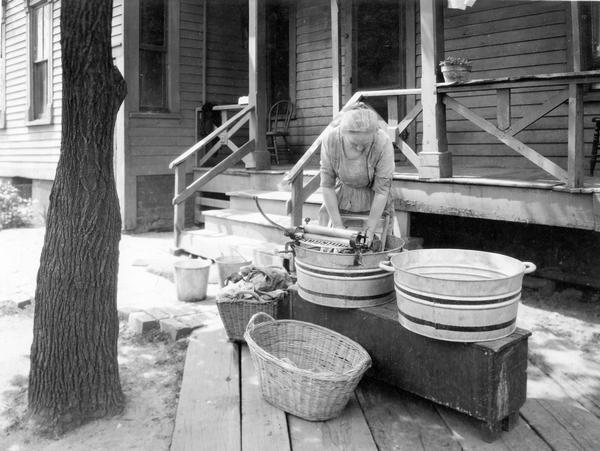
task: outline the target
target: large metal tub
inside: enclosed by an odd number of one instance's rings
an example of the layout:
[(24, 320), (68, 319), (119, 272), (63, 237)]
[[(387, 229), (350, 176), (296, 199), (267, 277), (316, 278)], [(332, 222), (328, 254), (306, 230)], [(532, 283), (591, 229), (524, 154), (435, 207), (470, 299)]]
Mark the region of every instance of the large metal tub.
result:
[(467, 342), (494, 340), (510, 335), (516, 329), (516, 319), (521, 292), (523, 275), (534, 271), (536, 267), (533, 263), (521, 261), (501, 254), (461, 249), (423, 249), (404, 252), (393, 256), (389, 262), (381, 262), (380, 268), (394, 273), (394, 280), (400, 323), (406, 328), (416, 333), (433, 338), (450, 341)]

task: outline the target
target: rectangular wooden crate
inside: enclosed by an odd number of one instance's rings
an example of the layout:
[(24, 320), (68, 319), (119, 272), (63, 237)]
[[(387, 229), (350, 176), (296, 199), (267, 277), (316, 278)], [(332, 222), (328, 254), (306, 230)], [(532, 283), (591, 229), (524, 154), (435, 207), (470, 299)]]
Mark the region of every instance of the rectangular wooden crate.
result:
[(361, 344), (370, 353), (374, 364), (367, 374), (422, 397), (464, 413), (481, 421), (481, 429), (484, 439), (492, 441), (504, 430), (510, 430), (519, 416), (519, 410), (526, 400), (528, 338), (532, 333), (519, 328), (508, 337), (494, 341), (471, 343), (460, 343), (437, 340), (410, 332), (399, 324), (396, 303), (392, 302), (382, 306), (358, 309), (344, 309), (321, 306), (304, 300), (295, 290), (291, 290), (290, 303), (290, 318), (322, 325), (345, 335)]

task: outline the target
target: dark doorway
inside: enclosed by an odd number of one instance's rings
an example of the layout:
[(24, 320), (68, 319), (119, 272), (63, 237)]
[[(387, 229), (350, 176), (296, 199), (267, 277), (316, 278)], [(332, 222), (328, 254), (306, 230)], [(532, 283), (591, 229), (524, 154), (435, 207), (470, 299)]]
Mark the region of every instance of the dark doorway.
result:
[(280, 100), (286, 100), (290, 99), (289, 85), (289, 50), (290, 6), (288, 2), (276, 1), (269, 1), (266, 6), (267, 27), (266, 31), (267, 41), (267, 91), (269, 106)]
[[(359, 0), (354, 2), (353, 15), (353, 33), (354, 47), (353, 58), (354, 64), (353, 73), (353, 91), (364, 90), (397, 89), (405, 86), (402, 68), (404, 56), (401, 41), (403, 36), (402, 27), (402, 9), (400, 0)], [(387, 120), (386, 98), (369, 99), (369, 103)]]

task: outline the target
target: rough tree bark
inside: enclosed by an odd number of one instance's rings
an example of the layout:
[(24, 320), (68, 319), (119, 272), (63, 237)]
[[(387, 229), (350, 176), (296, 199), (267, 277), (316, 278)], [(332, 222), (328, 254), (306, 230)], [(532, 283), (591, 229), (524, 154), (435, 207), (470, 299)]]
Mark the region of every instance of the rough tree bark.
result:
[(117, 111), (125, 96), (126, 90), (124, 79), (112, 62), (111, 41), (112, 0), (61, 0), (62, 98), (62, 133), (61, 152), (50, 199), (45, 238), (37, 280), (35, 299), (34, 331), (29, 382), (29, 410), (34, 423), (45, 430), (59, 434), (88, 420), (120, 412), (125, 404), (119, 378), (117, 355), (118, 324), (116, 300), (118, 262), (121, 221), (113, 168), (113, 133)]

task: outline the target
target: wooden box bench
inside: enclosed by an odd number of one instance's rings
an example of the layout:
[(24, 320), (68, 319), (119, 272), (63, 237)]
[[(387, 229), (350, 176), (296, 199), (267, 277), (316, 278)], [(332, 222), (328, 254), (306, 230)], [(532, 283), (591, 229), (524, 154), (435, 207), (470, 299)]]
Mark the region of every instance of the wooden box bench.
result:
[(506, 338), (487, 342), (469, 343), (459, 343), (436, 340), (410, 332), (398, 323), (396, 303), (392, 302), (382, 306), (358, 309), (339, 309), (313, 304), (305, 300), (292, 288), (289, 303), (289, 315), (293, 319), (315, 323), (336, 331), (353, 339), (362, 345), (372, 357), (373, 365), (367, 374), (409, 392), (464, 413), (481, 421), (481, 431), (485, 440), (492, 441), (504, 430), (511, 430), (519, 416), (519, 410), (526, 400), (528, 339), (530, 332), (519, 329)]

